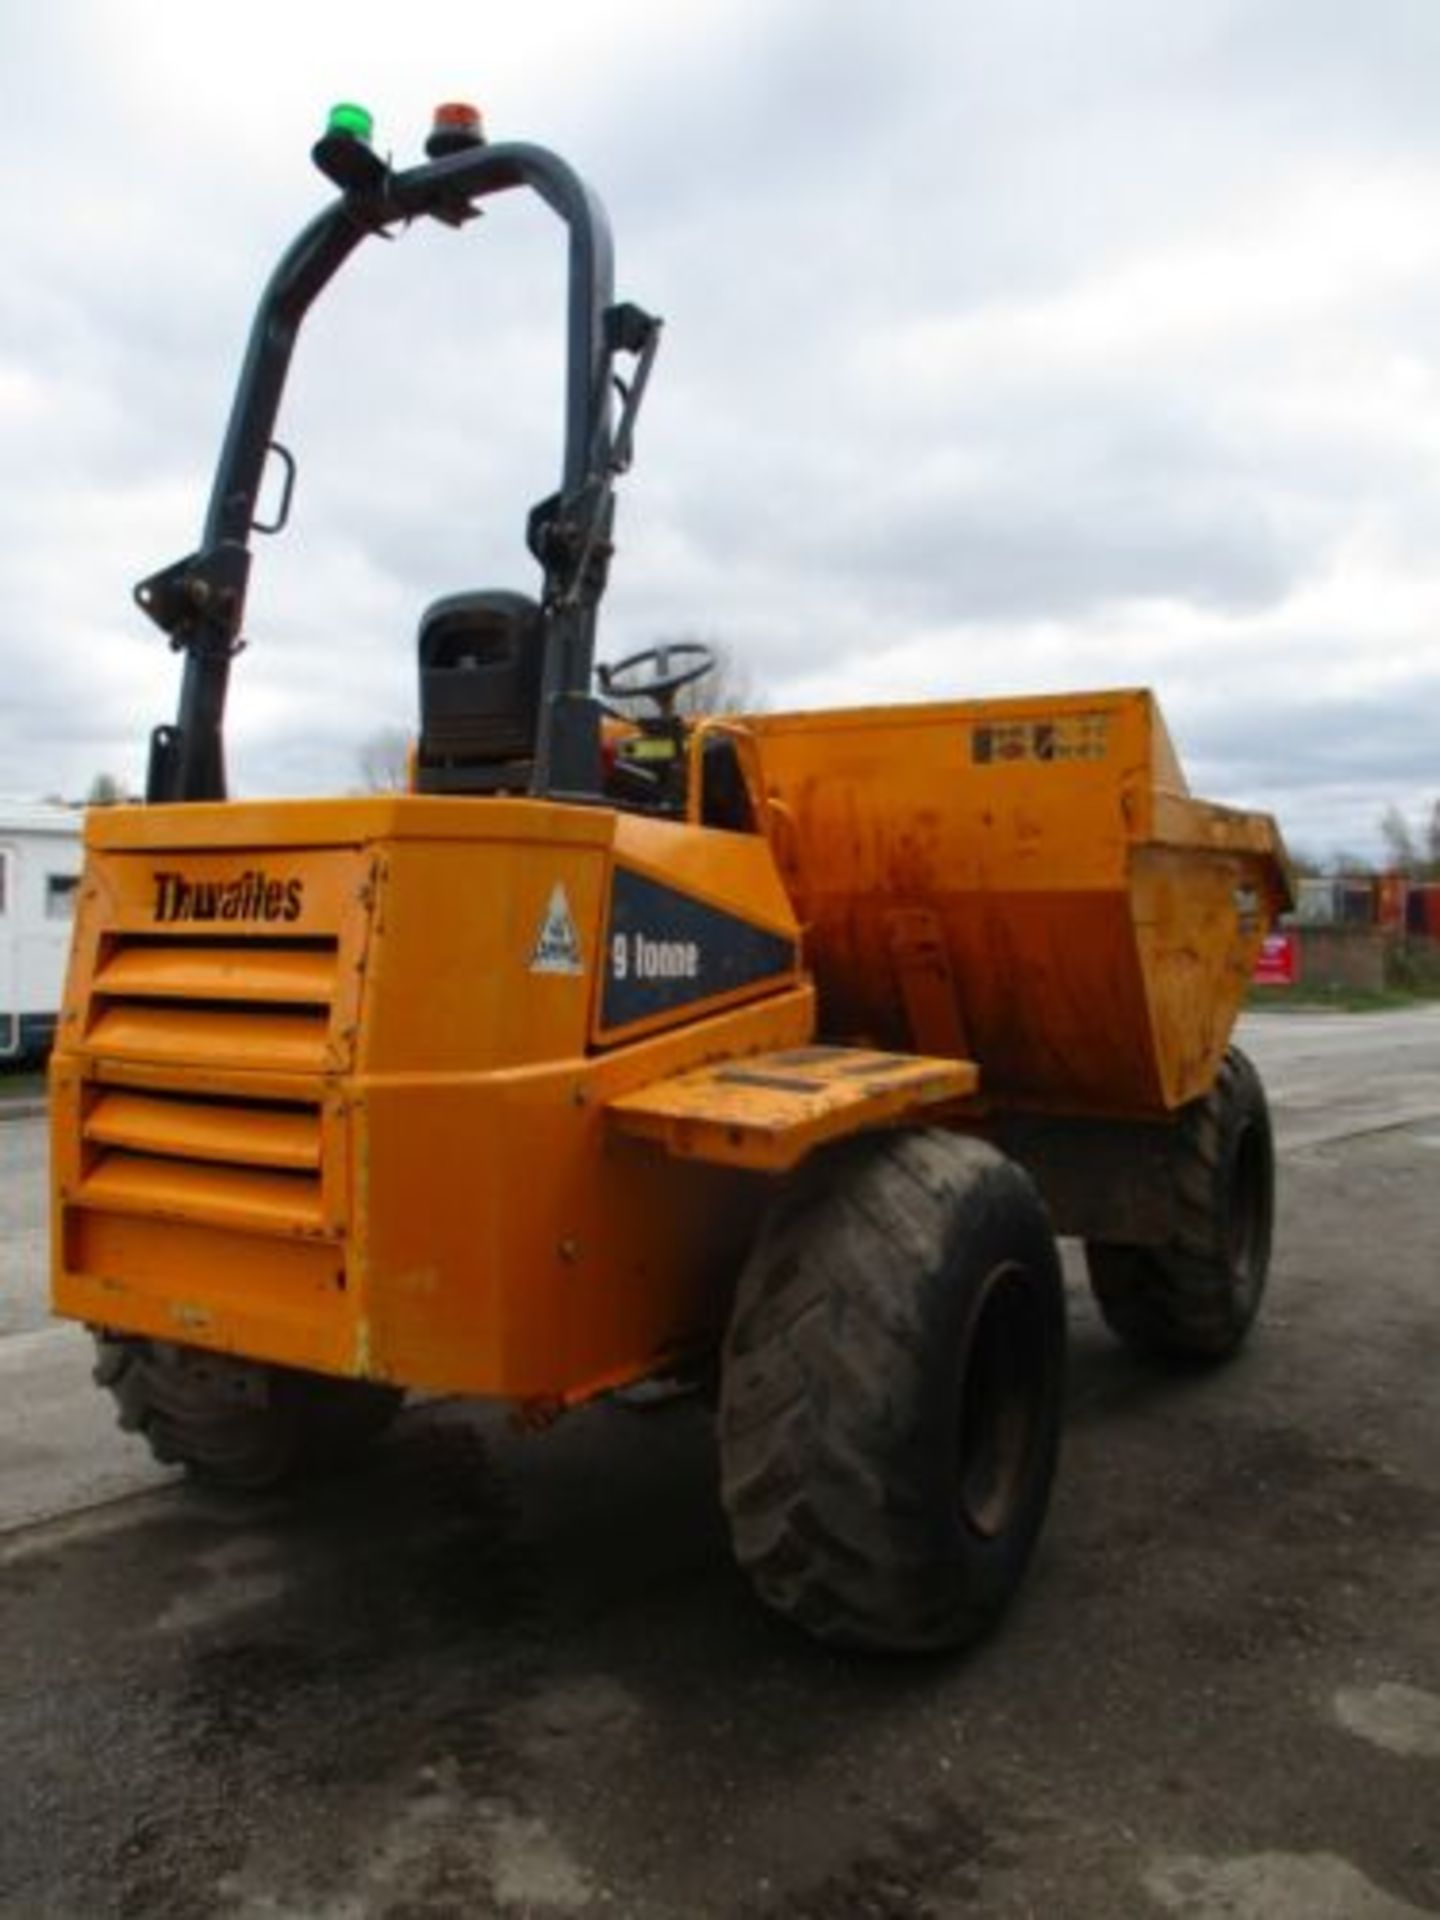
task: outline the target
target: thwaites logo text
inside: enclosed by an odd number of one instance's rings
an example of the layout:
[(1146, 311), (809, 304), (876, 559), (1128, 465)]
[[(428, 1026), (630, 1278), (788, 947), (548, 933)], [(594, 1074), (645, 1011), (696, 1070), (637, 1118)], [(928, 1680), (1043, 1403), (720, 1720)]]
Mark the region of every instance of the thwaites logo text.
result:
[(242, 920), (264, 922), (292, 922), (299, 918), (303, 907), (303, 882), (298, 878), (279, 878), (254, 868), (230, 880), (197, 879), (176, 871), (157, 870), (153, 876), (155, 885), (154, 919), (162, 923), (227, 922)]

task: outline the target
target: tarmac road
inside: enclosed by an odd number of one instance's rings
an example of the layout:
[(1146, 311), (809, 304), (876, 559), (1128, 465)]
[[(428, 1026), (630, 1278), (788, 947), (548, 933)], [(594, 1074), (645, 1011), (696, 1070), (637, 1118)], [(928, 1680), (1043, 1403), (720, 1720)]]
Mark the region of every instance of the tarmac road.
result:
[(237, 1504), (199, 1496), (136, 1460), (84, 1383), (84, 1349), (69, 1331), (41, 1329), (42, 1141), (34, 1121), (0, 1128), (0, 1640), (0, 1914), (419, 1920), (419, 1915), (1033, 1916), (1389, 1920), (1440, 1909), (1440, 1013), (1272, 1018), (1247, 1024), (1276, 1105), (1284, 1177), (1271, 1306), (1241, 1361), (1204, 1379), (1159, 1377), (1115, 1349), (1076, 1288), (1067, 1457), (1033, 1577), (1004, 1629), (967, 1659), (856, 1662), (822, 1652), (760, 1614), (727, 1559), (704, 1411), (596, 1409), (523, 1441), (486, 1413), (442, 1404), (408, 1414), (370, 1468), (288, 1501)]

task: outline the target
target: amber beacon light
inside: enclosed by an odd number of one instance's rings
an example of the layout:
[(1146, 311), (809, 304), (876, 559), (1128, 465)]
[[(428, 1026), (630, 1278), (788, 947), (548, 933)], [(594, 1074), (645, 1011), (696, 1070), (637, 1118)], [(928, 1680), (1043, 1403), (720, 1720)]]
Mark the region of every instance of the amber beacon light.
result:
[(479, 109), (472, 104), (460, 102), (448, 102), (437, 106), (433, 114), (431, 131), (427, 138), (425, 150), (429, 158), (435, 159), (485, 143), (483, 120)]

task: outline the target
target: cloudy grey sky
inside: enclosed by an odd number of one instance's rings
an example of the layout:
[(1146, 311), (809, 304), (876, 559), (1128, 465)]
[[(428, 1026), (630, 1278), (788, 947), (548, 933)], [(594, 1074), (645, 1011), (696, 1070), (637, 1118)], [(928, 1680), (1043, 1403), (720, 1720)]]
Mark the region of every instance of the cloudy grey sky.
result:
[[(601, 651), (612, 656), (666, 632), (719, 636), (735, 648), (775, 706), (1148, 683), (1158, 690), (1195, 786), (1212, 798), (1272, 807), (1299, 847), (1368, 846), (1387, 803), (1417, 815), (1440, 787), (1440, 11), (1432, 0), (1013, 0), (985, 6), (924, 0), (553, 0), (205, 6), (179, 0), (50, 0), (0, 11), (0, 96), (8, 189), (0, 213), (0, 792), (82, 791), (101, 767), (138, 783), (148, 727), (174, 710), (176, 662), (128, 598), (133, 581), (193, 545), (253, 299), (276, 254), (328, 192), (306, 156), (333, 99), (365, 101), (398, 161), (418, 158), (435, 100), (477, 98), (493, 134), (554, 145), (596, 185), (616, 225), (620, 290), (668, 320), (621, 521)], [(413, 632), (427, 600), (469, 584), (531, 585), (523, 511), (550, 487), (559, 442), (561, 249), (548, 214), (507, 199), (475, 227), (367, 247), (307, 323), (281, 428), (302, 466), (292, 529), (261, 550), (231, 705), (231, 774), (244, 792), (320, 791), (354, 784), (359, 741), (413, 715)]]

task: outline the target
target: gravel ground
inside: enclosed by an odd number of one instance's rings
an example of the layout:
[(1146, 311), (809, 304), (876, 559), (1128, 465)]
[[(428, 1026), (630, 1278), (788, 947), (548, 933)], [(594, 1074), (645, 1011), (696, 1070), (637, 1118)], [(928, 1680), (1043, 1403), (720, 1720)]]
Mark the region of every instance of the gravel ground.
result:
[(704, 1409), (594, 1410), (527, 1441), (484, 1412), (438, 1404), (406, 1416), (371, 1468), (285, 1501), (238, 1505), (168, 1487), (0, 1540), (0, 1914), (226, 1916), (270, 1920), (598, 1914), (851, 1920), (851, 1916), (1186, 1916), (1188, 1920), (1395, 1920), (1440, 1911), (1440, 1085), (1428, 1119), (1316, 1141), (1315, 1047), (1333, 1046), (1344, 1088), (1383, 1042), (1375, 1027), (1357, 1048), (1292, 1034), (1276, 1073), (1300, 1072), (1304, 1094), (1285, 1122), (1302, 1141), (1284, 1154), (1277, 1264), (1264, 1326), (1237, 1364), (1204, 1378), (1169, 1379), (1132, 1361), (1109, 1341), (1077, 1286), (1065, 1458), (1052, 1520), (1026, 1592), (1001, 1632), (966, 1658), (909, 1662), (846, 1660), (813, 1647), (757, 1610), (726, 1554)]

